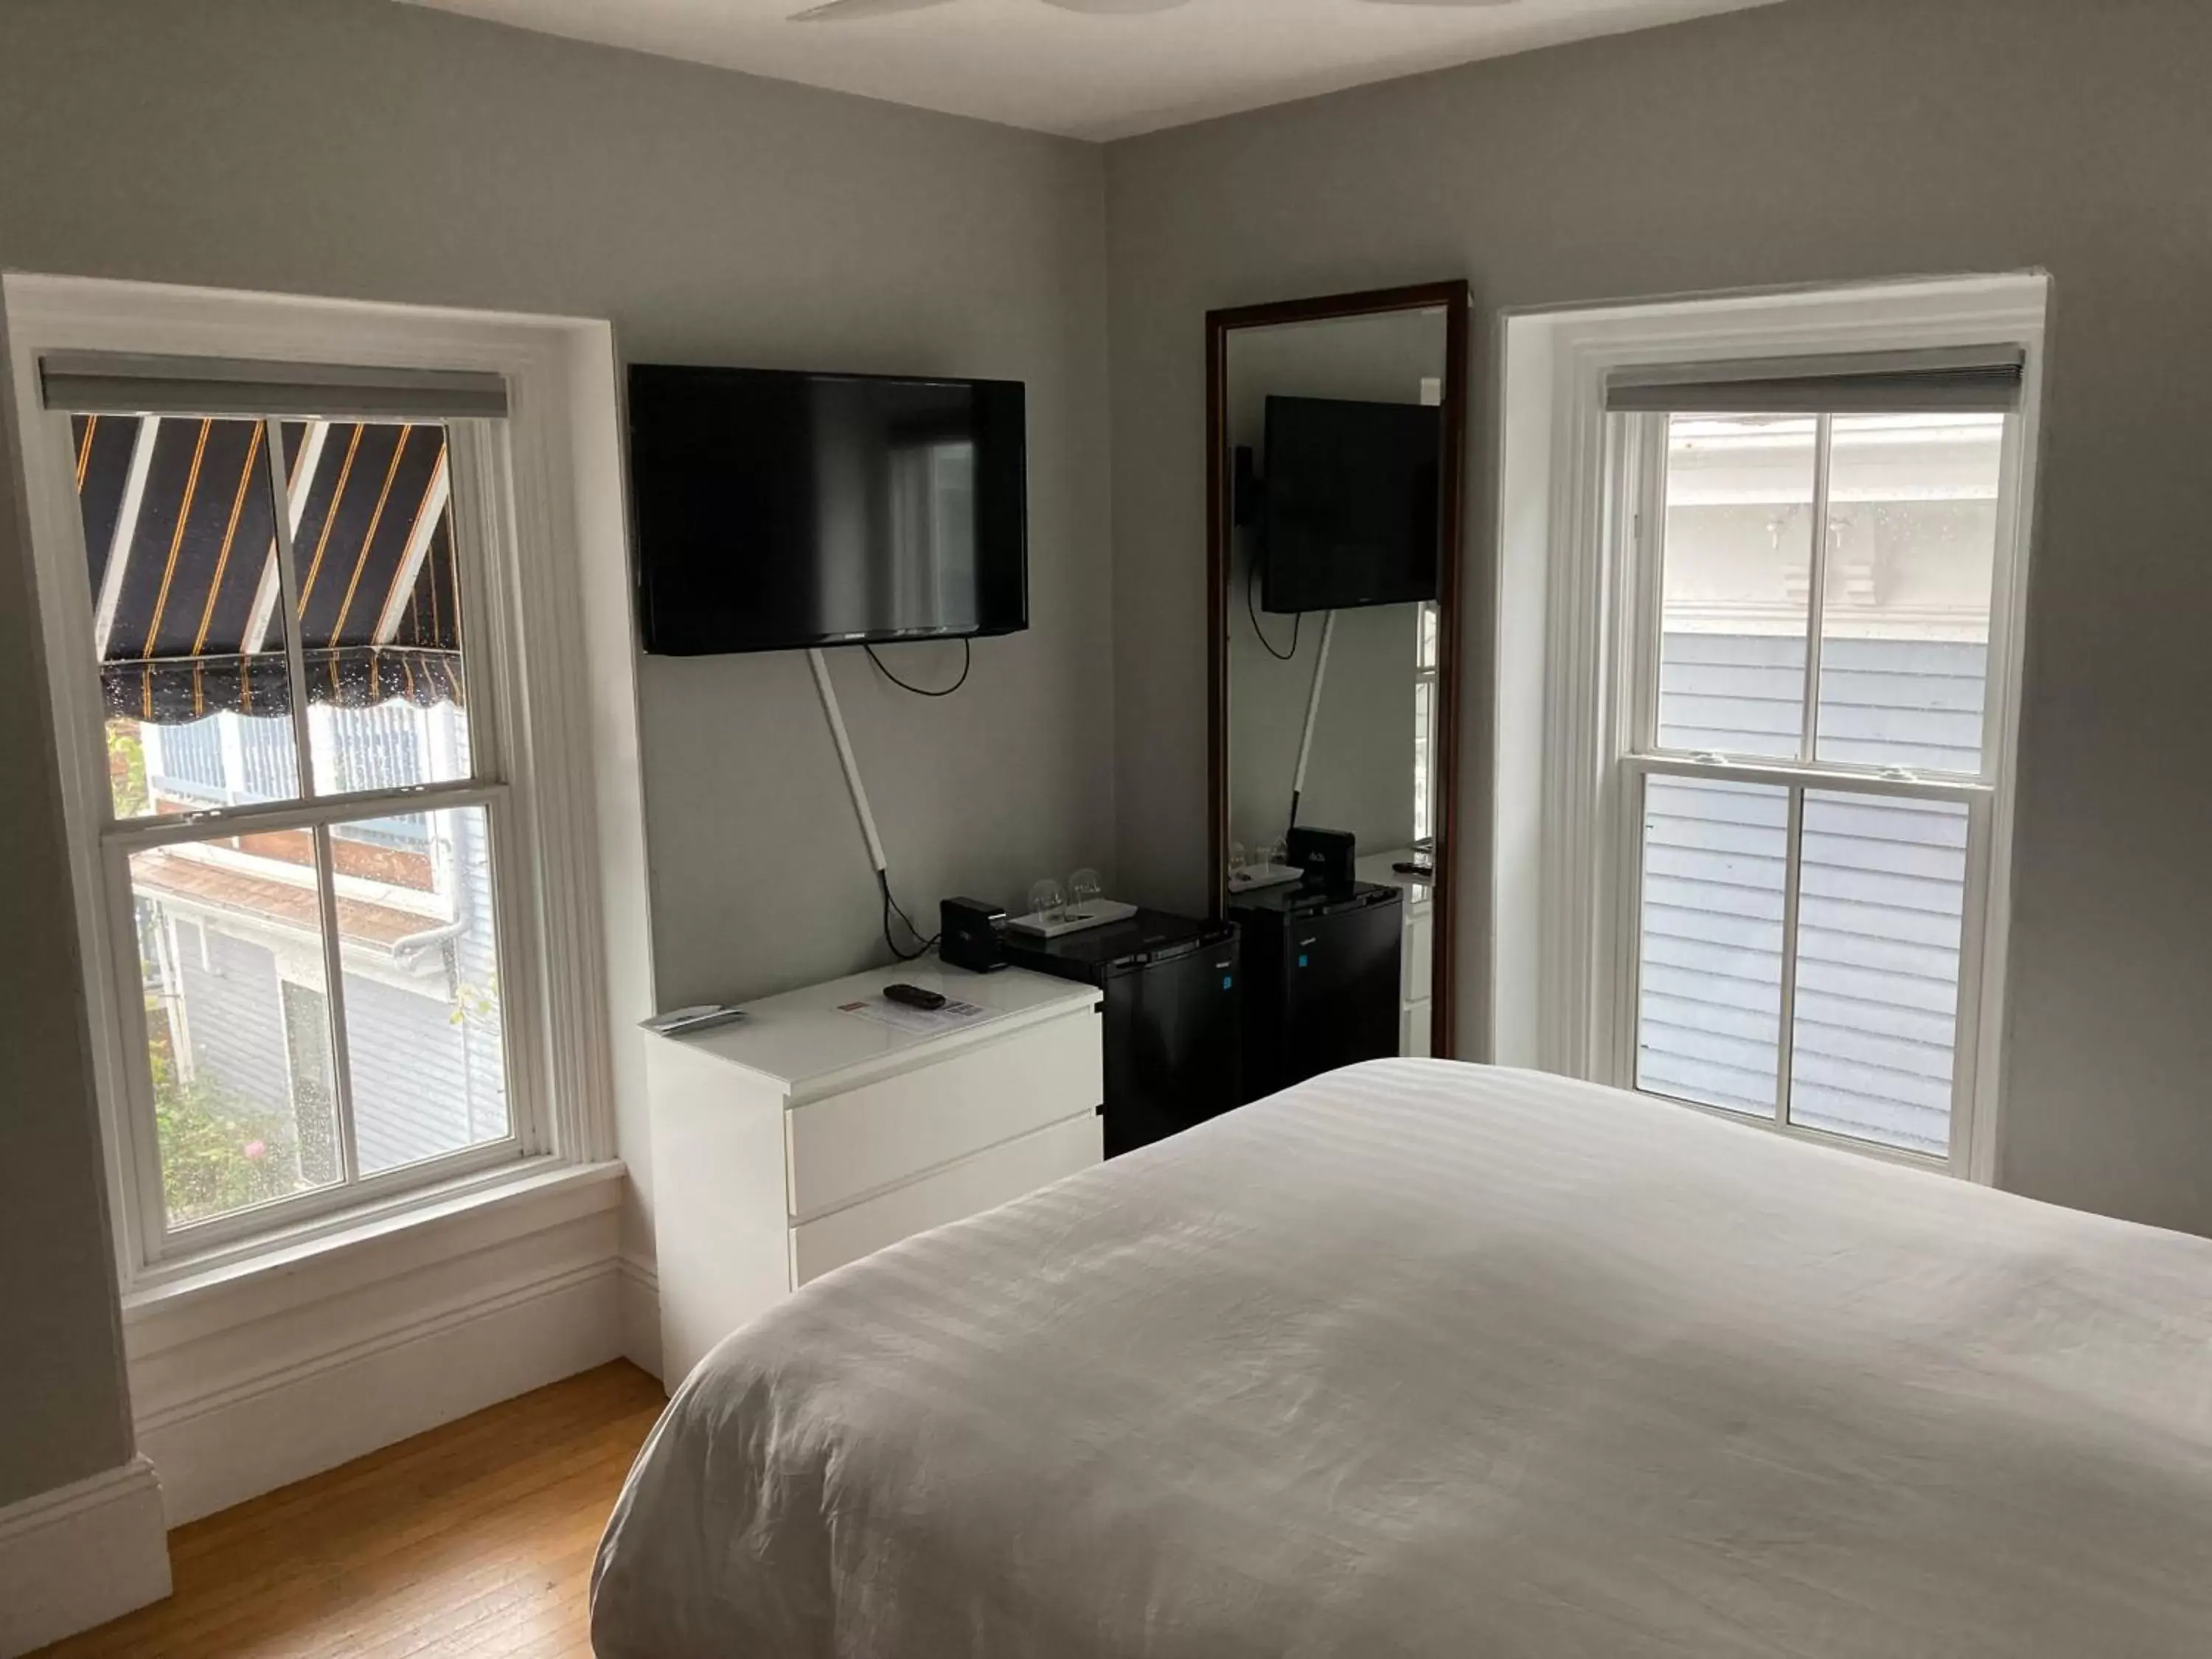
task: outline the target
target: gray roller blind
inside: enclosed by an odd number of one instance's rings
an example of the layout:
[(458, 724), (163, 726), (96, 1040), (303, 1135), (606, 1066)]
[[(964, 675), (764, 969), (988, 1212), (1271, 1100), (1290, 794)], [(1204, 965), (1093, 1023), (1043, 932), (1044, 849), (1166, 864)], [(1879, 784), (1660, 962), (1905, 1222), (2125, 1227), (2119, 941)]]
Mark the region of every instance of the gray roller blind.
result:
[(47, 410), (77, 414), (98, 414), (430, 421), (505, 416), (508, 410), (505, 377), (493, 373), (260, 362), (116, 353), (49, 353), (40, 359), (43, 403)]
[(1630, 368), (1613, 370), (1607, 380), (1607, 407), (1610, 411), (1638, 413), (1863, 414), (1942, 412), (2012, 412), (2020, 406), (2025, 373), (2025, 352), (2015, 347), (1975, 347)]

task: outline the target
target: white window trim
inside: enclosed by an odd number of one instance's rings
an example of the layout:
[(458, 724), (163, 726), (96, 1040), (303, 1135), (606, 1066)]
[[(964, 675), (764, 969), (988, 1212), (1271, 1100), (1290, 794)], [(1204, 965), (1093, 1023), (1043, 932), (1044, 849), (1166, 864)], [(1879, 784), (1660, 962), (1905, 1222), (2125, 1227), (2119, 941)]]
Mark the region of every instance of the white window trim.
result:
[[(604, 323), (12, 274), (3, 279), (9, 356), (23, 442), (26, 484), (106, 1156), (118, 1199), (143, 1175), (127, 1109), (135, 957), (103, 898), (105, 776), (96, 765), (100, 721), (97, 668), (83, 647), (82, 536), (67, 465), (58, 465), (67, 428), (40, 406), (36, 363), (44, 352), (79, 349), (497, 372), (511, 396), (506, 445), (456, 422), (453, 441), (476, 444), (477, 489), (504, 500), (454, 501), (455, 512), (512, 528), (512, 543), (494, 547), (484, 579), (502, 590), (477, 647), (487, 672), (511, 688), (501, 765), (517, 832), (501, 843), (519, 867), (501, 872), (503, 929), (512, 908), (533, 947), (501, 969), (528, 981), (538, 1030), (514, 1033), (518, 1134), (487, 1170), (447, 1164), (437, 1186), (360, 1194), (360, 1201), (187, 1255), (157, 1259), (136, 1202), (111, 1205), (115, 1246), (125, 1297), (451, 1203), (457, 1192), (530, 1186), (563, 1166), (601, 1166), (615, 1153), (613, 1072), (607, 973), (635, 948), (608, 950), (604, 938), (592, 735), (600, 699), (578, 668), (588, 661), (580, 551), (585, 524), (604, 537), (609, 493), (577, 463), (578, 437), (612, 427), (612, 336)], [(454, 799), (486, 793), (469, 784)]]
[[(1972, 1007), (1961, 1008), (1961, 1065), (1972, 1077), (1954, 1132), (1951, 1171), (1984, 1184), (1996, 1180), (2001, 1136), (2002, 1023), (2010, 921), (2022, 656), (2049, 282), (2036, 273), (1682, 301), (1588, 311), (1511, 313), (1504, 319), (1506, 382), (1502, 403), (1498, 615), (1522, 625), (1500, 630), (1500, 686), (1542, 687), (1540, 715), (1505, 694), (1498, 698), (1498, 920), (1492, 945), (1498, 1059), (1624, 1087), (1633, 1087), (1632, 1044), (1624, 1062), (1621, 963), (1626, 886), (1623, 791), (1626, 633), (1637, 612), (1632, 564), (1613, 552), (1637, 504), (1614, 499), (1607, 376), (1621, 367), (1960, 346), (2018, 345), (2027, 353), (2022, 405), (2007, 465), (1992, 619), (1990, 762), (1995, 774), (1986, 890), (1968, 894), (1968, 948), (1981, 969)], [(1784, 1132), (1883, 1155), (1881, 1150), (1791, 1128)], [(1513, 801), (1515, 789), (1540, 791), (1535, 809)]]
[[(1438, 815), (1436, 807), (1437, 777), (1435, 734), (1438, 726), (1437, 700), (1440, 680), (1440, 622), (1435, 600), (1420, 602), (1415, 608), (1415, 683), (1417, 709), (1425, 702), (1425, 722), (1417, 724), (1416, 735), (1426, 738), (1430, 746), (1429, 758), (1417, 793), (1416, 841), (1433, 841)], [(1426, 647), (1432, 638), (1437, 641), (1437, 649), (1432, 652)]]

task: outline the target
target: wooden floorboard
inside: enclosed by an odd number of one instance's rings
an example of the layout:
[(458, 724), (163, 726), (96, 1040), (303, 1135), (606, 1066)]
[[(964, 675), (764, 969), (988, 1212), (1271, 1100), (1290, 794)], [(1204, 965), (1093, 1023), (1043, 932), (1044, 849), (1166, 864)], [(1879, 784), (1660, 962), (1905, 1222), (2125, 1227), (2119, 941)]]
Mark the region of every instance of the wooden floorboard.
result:
[(595, 1546), (623, 1477), (665, 1402), (657, 1381), (620, 1362), (527, 1395), (179, 1529), (169, 1535), (175, 1591), (168, 1600), (40, 1652), (46, 1659), (588, 1659), (586, 1584)]

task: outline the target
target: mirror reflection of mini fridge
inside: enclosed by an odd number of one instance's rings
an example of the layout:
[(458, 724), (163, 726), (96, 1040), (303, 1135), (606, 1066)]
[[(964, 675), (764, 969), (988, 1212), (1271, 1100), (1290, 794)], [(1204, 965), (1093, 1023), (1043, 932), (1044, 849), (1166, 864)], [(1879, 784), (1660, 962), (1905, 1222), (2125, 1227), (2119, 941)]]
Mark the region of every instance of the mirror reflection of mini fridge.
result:
[(1009, 931), (1002, 937), (1005, 956), (1018, 967), (1101, 987), (1104, 1072), (1104, 1138), (1106, 1156), (1113, 1158), (1174, 1134), (1243, 1103), (1240, 1007), (1243, 988), (1239, 939), (1233, 927), (1142, 909), (1126, 921), (1045, 941)]
[(1228, 913), (1242, 931), (1246, 988), (1244, 1018), (1244, 1090), (1246, 1100), (1256, 1100), (1316, 1075), (1364, 1060), (1398, 1056), (1403, 893), (1397, 886), (1357, 883), (1337, 887), (1279, 886), (1236, 896)]

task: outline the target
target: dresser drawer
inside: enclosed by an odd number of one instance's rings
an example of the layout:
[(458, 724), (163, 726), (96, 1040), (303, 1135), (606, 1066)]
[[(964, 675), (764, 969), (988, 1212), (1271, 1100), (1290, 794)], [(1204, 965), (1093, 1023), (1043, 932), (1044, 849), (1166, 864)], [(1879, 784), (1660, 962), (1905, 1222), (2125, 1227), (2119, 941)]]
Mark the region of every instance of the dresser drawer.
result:
[(1093, 1110), (982, 1152), (890, 1192), (791, 1229), (793, 1283), (797, 1286), (921, 1231), (985, 1212), (1103, 1161), (1103, 1122)]
[(1102, 1021), (1087, 1009), (956, 1053), (944, 1060), (789, 1110), (787, 1126), (789, 1215), (799, 1222), (945, 1164), (1103, 1104)]

